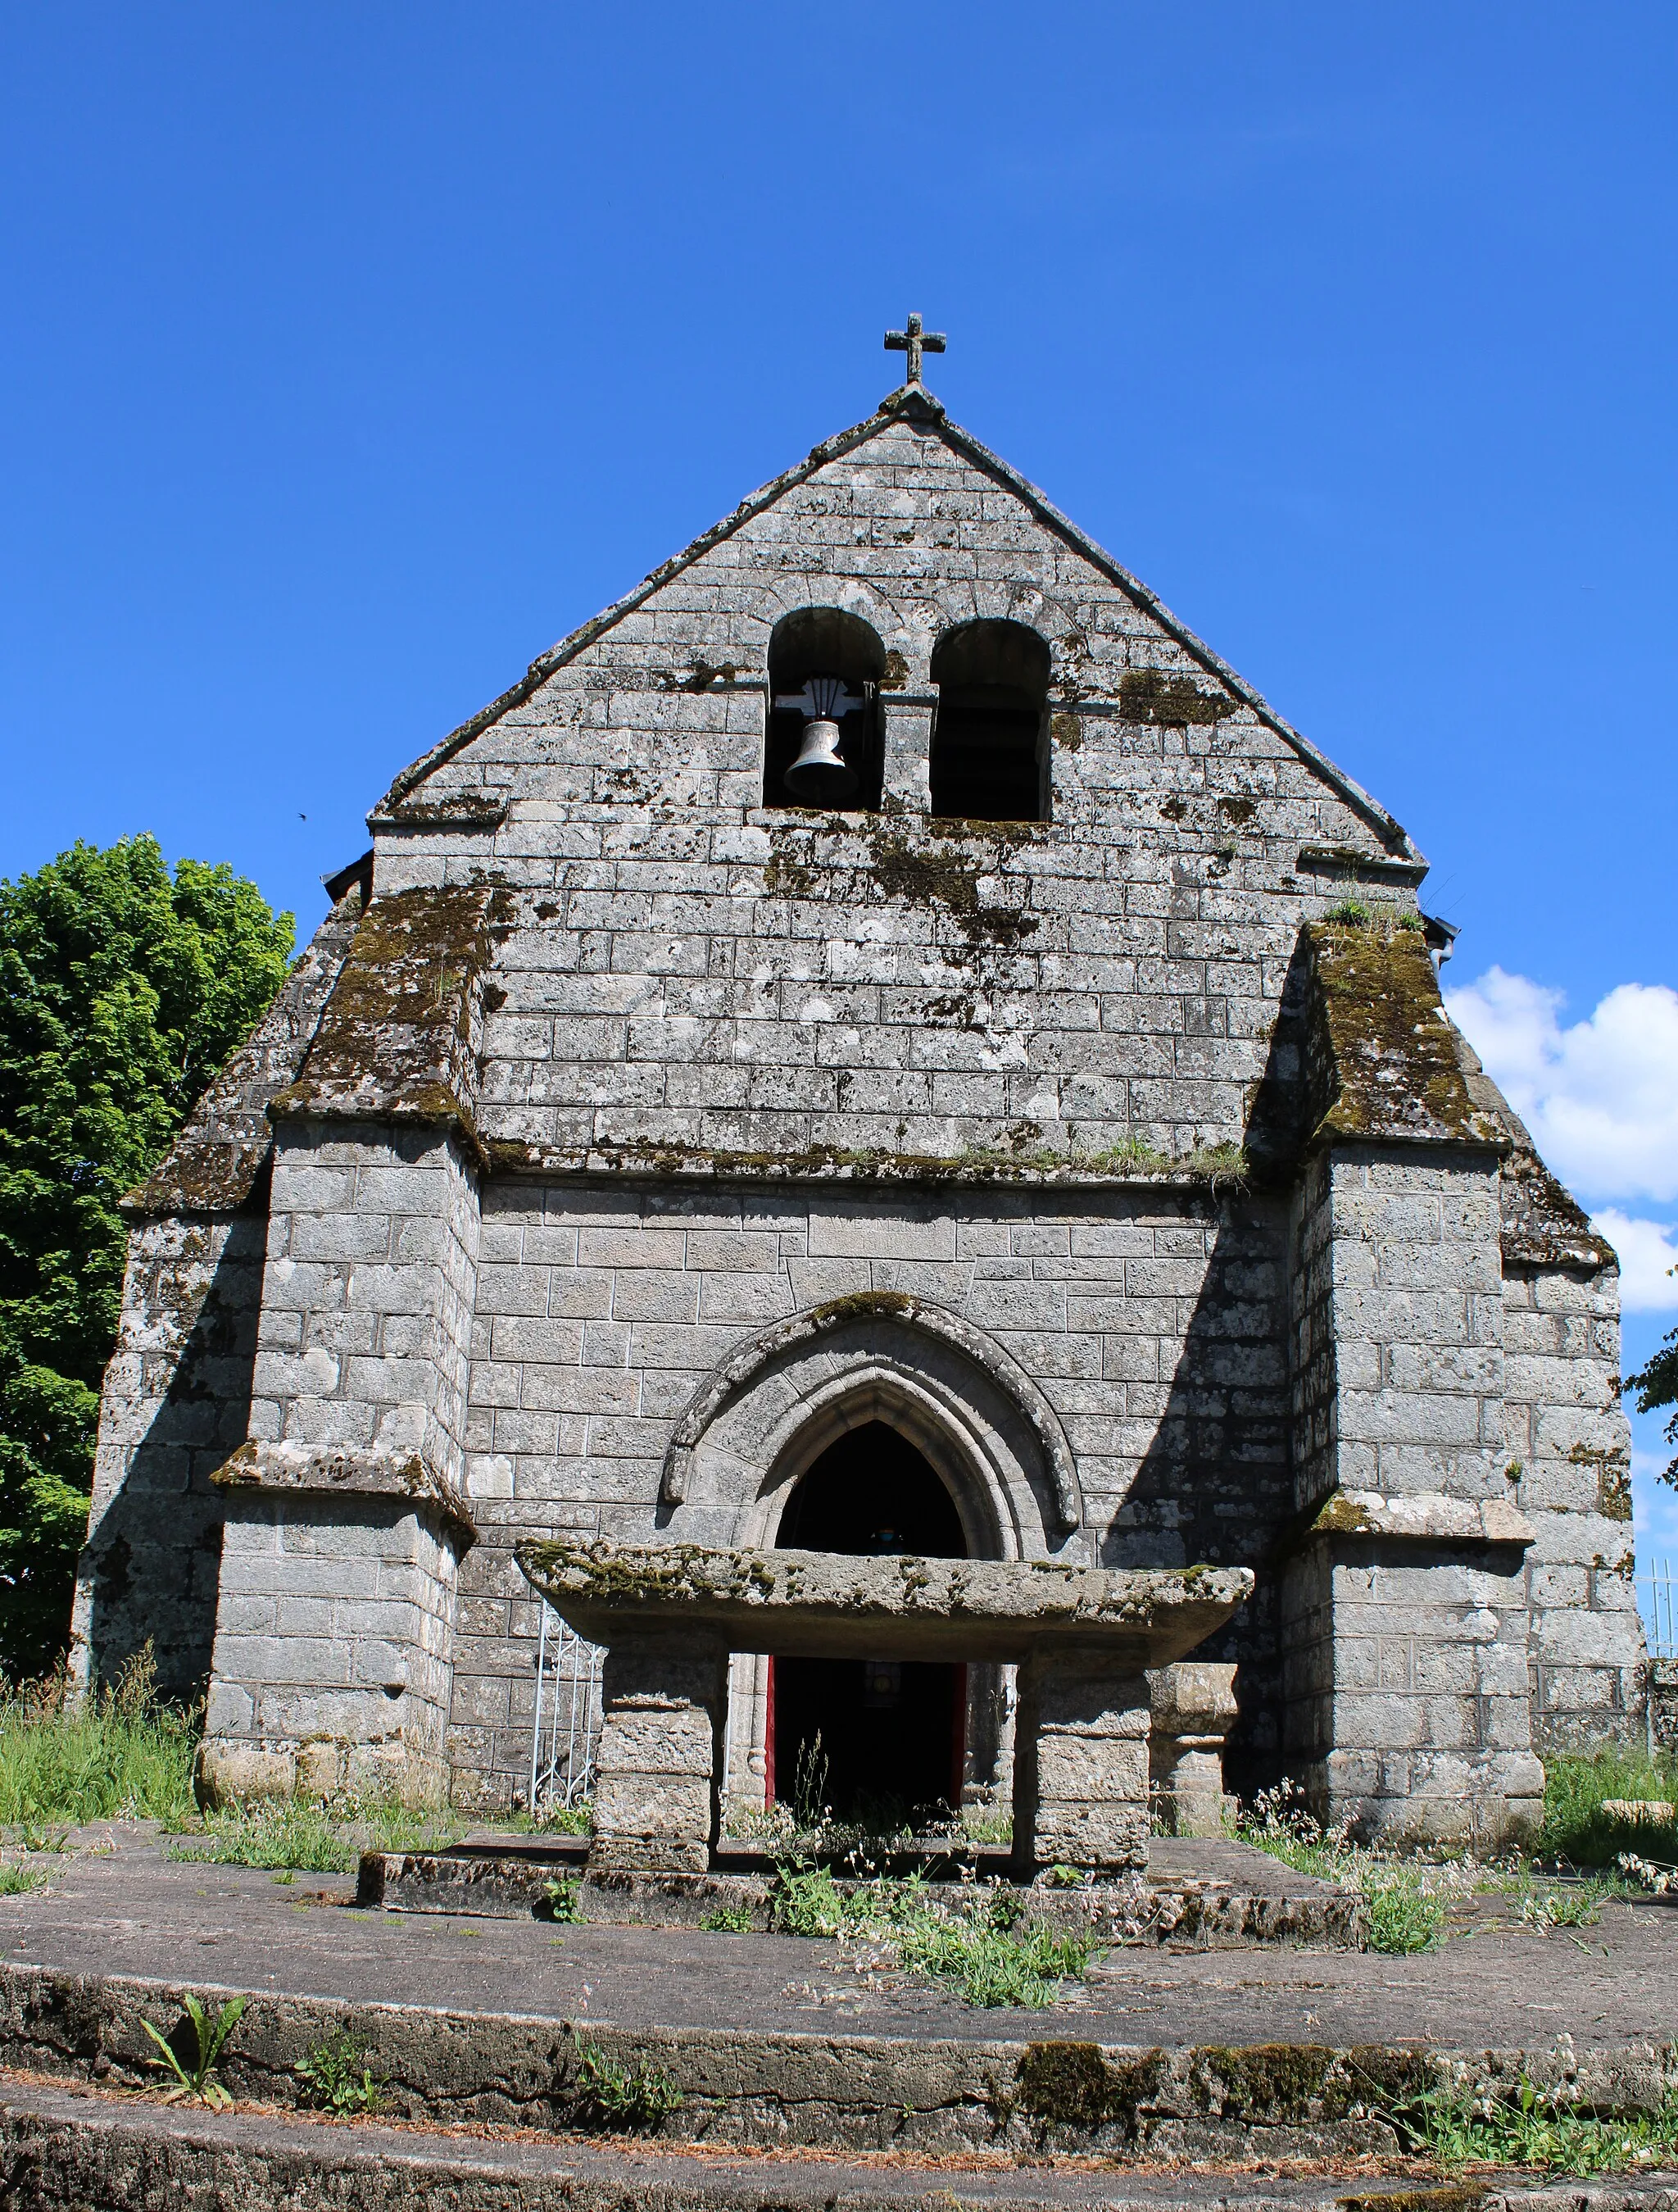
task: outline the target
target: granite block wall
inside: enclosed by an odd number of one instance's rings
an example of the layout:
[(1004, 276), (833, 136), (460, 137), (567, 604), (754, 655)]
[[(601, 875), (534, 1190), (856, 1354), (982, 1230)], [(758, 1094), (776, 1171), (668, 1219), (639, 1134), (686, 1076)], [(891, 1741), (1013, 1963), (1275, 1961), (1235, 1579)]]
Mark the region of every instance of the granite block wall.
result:
[(396, 1794), (410, 1802), (438, 1802), (445, 1796), (445, 1735), (450, 1709), (458, 1576), (456, 1539), (429, 1514), (393, 1499), (234, 1492), (224, 1526), (220, 1605), (200, 1781), (211, 1802), (257, 1795)]
[(1629, 1429), (1620, 1401), (1618, 1283), (1614, 1270), (1509, 1268), (1504, 1284), (1505, 1365), (1505, 1439), (1512, 1492), (1536, 1532), (1527, 1558), (1535, 1738), (1541, 1749), (1573, 1750), (1613, 1736), (1641, 1742), (1647, 1688), (1638, 1626), (1633, 1571)]
[(285, 1121), (276, 1139), (264, 1282), (249, 1434), (262, 1440), (422, 1455), (449, 1481), (458, 1482), (479, 1224), (478, 1194), (453, 1135), (432, 1127)]
[(87, 1547), (81, 1564), (71, 1631), (70, 1668), (80, 1680), (113, 1682), (136, 1655), (149, 1644), (161, 1696), (191, 1705), (208, 1686), (217, 1603), (222, 1504), (209, 1479), (246, 1435), (263, 1281), (265, 1220), (254, 1208), (223, 1218), (181, 1216), (139, 1222), (130, 1233), (117, 1346), (105, 1375)]
[[(485, 1185), (465, 1481), (481, 1540), (463, 1567), (451, 1751), (462, 1797), (504, 1802), (528, 1771), (536, 1613), (510, 1553), (520, 1536), (572, 1530), (643, 1539), (651, 1522), (680, 1535), (682, 1523), (658, 1505), (663, 1458), (677, 1418), (708, 1371), (762, 1325), (859, 1291), (899, 1292), (932, 1302), (987, 1332), (1041, 1385), (1078, 1457), (1088, 1527), (1072, 1544), (1107, 1565), (1250, 1564), (1262, 1556), (1288, 1513), (1282, 1214), (1275, 1201), (1200, 1191), (917, 1194), (777, 1188), (728, 1188), (505, 1181)], [(1274, 1763), (1274, 1588), (1263, 1582), (1228, 1639), (1250, 1701), (1233, 1759)]]

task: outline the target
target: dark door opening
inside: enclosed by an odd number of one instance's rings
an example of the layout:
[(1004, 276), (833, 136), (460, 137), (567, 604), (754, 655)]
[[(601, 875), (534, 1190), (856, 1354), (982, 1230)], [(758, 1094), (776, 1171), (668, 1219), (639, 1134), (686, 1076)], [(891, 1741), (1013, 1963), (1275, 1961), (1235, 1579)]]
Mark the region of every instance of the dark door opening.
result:
[[(778, 1657), (772, 1660), (769, 1717), (771, 1795), (808, 1817), (829, 1808), (837, 1817), (884, 1827), (960, 1800), (966, 1722), (966, 1668), (948, 1663)], [(951, 1497), (921, 1452), (887, 1425), (874, 1421), (848, 1433), (821, 1455), (797, 1484), (782, 1519), (777, 1546), (857, 1555), (966, 1556), (967, 1546)]]

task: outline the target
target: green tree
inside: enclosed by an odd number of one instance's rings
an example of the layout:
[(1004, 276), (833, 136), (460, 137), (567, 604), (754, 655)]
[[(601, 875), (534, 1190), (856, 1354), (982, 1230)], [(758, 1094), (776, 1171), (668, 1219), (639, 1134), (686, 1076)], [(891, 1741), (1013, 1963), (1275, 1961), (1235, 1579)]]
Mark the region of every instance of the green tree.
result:
[(46, 1667), (64, 1644), (76, 1558), (85, 1534), (101, 1371), (115, 1342), (126, 1235), (115, 1203), (153, 1168), (219, 1067), (273, 1000), (291, 958), (294, 916), (273, 914), (255, 886), (228, 868), (182, 859), (171, 877), (155, 839), (142, 835), (101, 849), (79, 843), (33, 873), (0, 882), (0, 1668), (15, 1677)]
[[(1664, 1432), (1668, 1443), (1678, 1448), (1678, 1328), (1670, 1332), (1646, 1366), (1627, 1379), (1625, 1389), (1638, 1392), (1638, 1411), (1645, 1413), (1672, 1408)], [(1678, 1456), (1663, 1472), (1663, 1480), (1678, 1489)]]

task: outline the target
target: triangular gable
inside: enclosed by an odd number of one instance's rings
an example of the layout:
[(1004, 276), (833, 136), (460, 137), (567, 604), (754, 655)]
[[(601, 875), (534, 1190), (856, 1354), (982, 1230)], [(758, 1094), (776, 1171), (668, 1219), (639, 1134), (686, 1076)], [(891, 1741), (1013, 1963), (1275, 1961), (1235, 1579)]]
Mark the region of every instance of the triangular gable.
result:
[(628, 592), (532, 661), (521, 678), (399, 775), (368, 819), (375, 828), (431, 774), (534, 694), (543, 683), (702, 556), (824, 467), (859, 446), (894, 421), (907, 419), (933, 425), (946, 443), (1018, 498), (1033, 517), (1122, 590), (1180, 647), (1231, 691), (1373, 828), (1396, 861), (1420, 874), (1425, 860), (1396, 817), (1271, 707), (1263, 696), (1167, 608), (1154, 593), (1060, 511), (1039, 488), (948, 416), (941, 403), (918, 386), (906, 386), (887, 395), (872, 416), (813, 448), (805, 459), (768, 482)]

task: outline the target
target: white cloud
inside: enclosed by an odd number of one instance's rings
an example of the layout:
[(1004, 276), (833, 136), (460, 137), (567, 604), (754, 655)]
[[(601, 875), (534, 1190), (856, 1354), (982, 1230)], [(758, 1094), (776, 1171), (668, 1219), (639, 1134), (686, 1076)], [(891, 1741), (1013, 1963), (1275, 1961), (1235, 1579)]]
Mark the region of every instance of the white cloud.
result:
[(1446, 1006), (1530, 1129), (1544, 1158), (1570, 1187), (1597, 1201), (1639, 1197), (1669, 1202), (1678, 1195), (1678, 993), (1664, 985), (1621, 984), (1608, 994), (1588, 1018), (1564, 1028), (1559, 1018), (1565, 995), (1494, 966), (1470, 984), (1446, 994)]
[(1668, 1224), (1627, 1216), (1615, 1208), (1604, 1208), (1592, 1216), (1592, 1227), (1613, 1245), (1620, 1261), (1620, 1301), (1622, 1310), (1651, 1312), (1678, 1311), (1678, 1231)]

